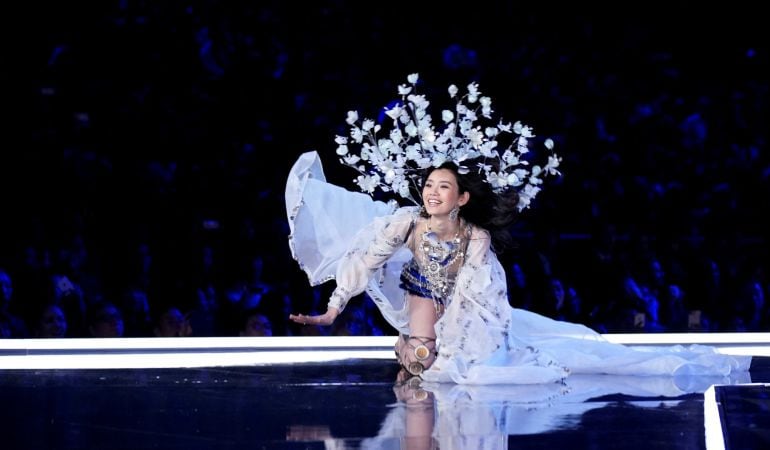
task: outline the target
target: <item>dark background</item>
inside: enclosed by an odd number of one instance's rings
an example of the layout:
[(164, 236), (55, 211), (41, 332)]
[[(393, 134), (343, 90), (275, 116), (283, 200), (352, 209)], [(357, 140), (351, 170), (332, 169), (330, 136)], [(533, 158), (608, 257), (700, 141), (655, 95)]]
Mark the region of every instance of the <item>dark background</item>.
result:
[[(669, 281), (687, 292), (688, 309), (705, 309), (704, 261), (714, 261), (730, 282), (711, 315), (740, 315), (744, 309), (732, 307), (749, 282), (767, 290), (768, 111), (768, 59), (765, 21), (753, 7), (739, 2), (708, 9), (696, 2), (637, 3), (610, 7), (559, 6), (549, 3), (476, 1), (456, 7), (422, 2), (148, 1), (93, 2), (32, 2), (6, 20), (20, 26), (7, 39), (3, 65), (11, 80), (5, 84), (6, 97), (21, 102), (5, 111), (12, 116), (1, 163), (0, 265), (12, 274), (17, 301), (37, 305), (50, 295), (50, 275), (65, 274), (79, 286), (87, 304), (109, 299), (118, 302), (129, 285), (147, 290), (152, 305), (175, 303), (192, 311), (203, 282), (226, 298), (228, 287), (253, 279), (253, 260), (264, 260), (263, 282), (289, 297), (287, 309), (304, 311), (319, 307), (289, 252), (283, 191), (287, 170), (302, 151), (319, 150), (329, 180), (354, 190), (354, 172), (336, 163), (334, 135), (346, 132), (345, 117), (350, 108), (374, 118), (410, 72), (419, 72), (424, 91), (438, 100), (450, 83), (479, 82), (482, 93), (492, 96), (495, 113), (510, 121), (521, 120), (555, 140), (564, 176), (548, 185), (513, 230), (521, 250), (502, 256), (504, 263), (521, 260), (539, 285), (558, 277), (594, 309), (616, 301), (629, 273), (644, 281), (648, 258), (661, 259)], [(597, 254), (610, 245), (618, 259), (599, 267)], [(752, 329), (726, 318), (718, 329)]]

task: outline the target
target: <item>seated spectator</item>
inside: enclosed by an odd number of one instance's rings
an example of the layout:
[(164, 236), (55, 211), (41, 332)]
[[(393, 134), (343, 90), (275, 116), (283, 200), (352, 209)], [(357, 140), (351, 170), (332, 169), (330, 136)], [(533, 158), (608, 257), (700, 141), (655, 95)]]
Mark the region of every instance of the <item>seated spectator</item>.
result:
[(268, 337), (273, 335), (271, 321), (260, 309), (254, 308), (246, 311), (243, 317), (245, 319), (239, 334), (241, 336), (264, 336)]
[(159, 337), (185, 337), (192, 336), (193, 332), (188, 316), (183, 314), (176, 306), (169, 306), (162, 310), (155, 320), (153, 331), (154, 336)]
[(108, 302), (102, 302), (91, 307), (91, 314), (89, 314), (89, 324), (88, 328), (89, 332), (92, 337), (106, 338), (117, 337), (123, 337), (124, 331), (124, 325), (121, 311), (113, 304)]
[(84, 298), (82, 290), (78, 284), (73, 282), (69, 276), (59, 273), (52, 274), (48, 281), (49, 283), (50, 295), (47, 301), (58, 304), (68, 320), (68, 328), (71, 336), (76, 337), (80, 337), (89, 334), (86, 324), (87, 321), (86, 314), (88, 307)]
[(124, 318), (126, 333), (127, 337), (152, 337), (152, 320), (150, 314), (150, 306), (147, 292), (139, 286), (133, 286), (127, 288), (123, 294), (122, 299), (122, 309), (124, 312)]
[(13, 289), (12, 280), (9, 273), (0, 267), (0, 338), (24, 338), (28, 337), (28, 331), (24, 320), (11, 312), (11, 304)]
[(37, 338), (62, 338), (66, 337), (67, 331), (67, 322), (65, 314), (59, 305), (55, 304), (49, 304), (43, 307), (33, 326), (33, 336)]

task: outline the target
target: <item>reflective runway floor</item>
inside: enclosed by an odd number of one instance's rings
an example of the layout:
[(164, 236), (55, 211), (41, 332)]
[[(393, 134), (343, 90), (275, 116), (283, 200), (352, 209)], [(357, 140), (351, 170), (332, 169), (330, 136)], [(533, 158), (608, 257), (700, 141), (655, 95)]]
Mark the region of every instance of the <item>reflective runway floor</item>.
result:
[(739, 449), (770, 448), (770, 373), (770, 357), (755, 357), (751, 372), (738, 378), (674, 377), (571, 376), (562, 384), (527, 386), (489, 386), (427, 385), (414, 378), (406, 380), (393, 358), (355, 358), (313, 362), (288, 362), (210, 367), (104, 368), (3, 368), (0, 372), (2, 448), (47, 449), (311, 449), (418, 449), (429, 448), (456, 449), (683, 449), (720, 448)]

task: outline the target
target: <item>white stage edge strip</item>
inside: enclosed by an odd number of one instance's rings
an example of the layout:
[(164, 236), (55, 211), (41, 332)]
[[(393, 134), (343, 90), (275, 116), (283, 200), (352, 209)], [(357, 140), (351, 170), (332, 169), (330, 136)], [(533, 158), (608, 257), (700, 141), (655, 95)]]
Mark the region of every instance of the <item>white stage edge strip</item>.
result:
[(704, 394), (704, 421), (705, 441), (707, 450), (725, 450), (724, 431), (722, 425), (720, 416), (719, 405), (716, 400), (716, 385), (711, 385)]
[[(730, 447), (726, 447), (724, 423), (722, 416), (721, 404), (717, 401), (716, 394), (717, 389), (722, 385), (712, 385), (704, 392), (704, 416), (705, 438), (706, 446), (707, 450), (724, 450)], [(742, 386), (762, 386), (765, 388), (770, 388), (770, 384), (762, 383), (747, 383)]]
[[(148, 338), (22, 339), (0, 340), (0, 369), (67, 369), (90, 368), (171, 368), (262, 365), (333, 361), (349, 359), (395, 359), (393, 348), (397, 336), (324, 336), (320, 337), (232, 337)], [(770, 333), (701, 333), (695, 334), (675, 333), (661, 334), (604, 334), (608, 341), (635, 346), (648, 346), (701, 344), (715, 346), (719, 352), (739, 355), (770, 356)]]

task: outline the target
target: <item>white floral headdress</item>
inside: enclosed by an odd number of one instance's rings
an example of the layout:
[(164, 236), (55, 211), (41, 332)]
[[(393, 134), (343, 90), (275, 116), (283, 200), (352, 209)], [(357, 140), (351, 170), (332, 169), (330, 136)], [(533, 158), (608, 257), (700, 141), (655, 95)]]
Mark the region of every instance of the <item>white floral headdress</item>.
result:
[[(448, 89), (450, 98), (457, 100), (454, 111), (444, 110), (441, 117), (443, 124), (439, 129), (435, 127), (427, 110), (429, 103), (425, 96), (416, 94), (417, 73), (407, 76), (408, 83), (397, 87), (402, 101), (390, 108), (385, 108), (385, 113), (392, 121), (392, 126), (386, 128), (370, 119), (360, 121), (358, 111), (348, 111), (346, 123), (350, 126), (350, 137), (336, 136), (337, 150), (341, 163), (357, 170), (360, 174), (355, 181), (363, 191), (371, 194), (377, 189), (387, 192), (394, 192), (418, 205), (412, 194), (412, 187), (418, 191), (422, 173), (426, 168), (439, 166), (448, 161), (454, 162), (462, 174), (474, 169), (465, 166), (464, 162), (475, 162), (475, 170), (484, 173), (485, 179), (497, 194), (514, 188), (519, 194), (518, 210), (529, 207), (531, 200), (540, 192), (544, 175), (561, 175), (557, 169), (561, 160), (553, 151), (553, 140), (545, 139), (544, 146), (551, 152), (544, 166), (530, 164), (522, 156), (529, 152), (529, 139), (535, 137), (532, 128), (519, 122), (512, 125), (501, 120), (495, 125), (492, 120), (491, 98), (482, 95), (476, 83), (468, 84), (466, 93), (458, 98), (458, 88), (452, 84)], [(500, 152), (500, 139), (510, 135), (508, 145)], [(351, 153), (351, 146), (360, 147), (360, 154)]]

